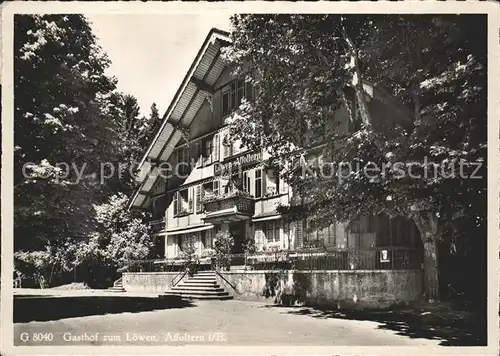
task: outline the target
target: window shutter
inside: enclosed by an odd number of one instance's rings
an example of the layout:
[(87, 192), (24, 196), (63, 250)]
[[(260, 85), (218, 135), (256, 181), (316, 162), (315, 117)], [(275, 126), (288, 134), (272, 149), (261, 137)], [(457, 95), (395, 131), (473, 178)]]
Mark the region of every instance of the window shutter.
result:
[(196, 211), (197, 213), (201, 212), (202, 209), (200, 208), (202, 207), (201, 200), (201, 185), (197, 185), (195, 189), (196, 189)]
[(299, 221), (295, 221), (295, 243), (296, 247), (300, 248), (303, 247), (303, 225), (302, 221), (298, 220)]
[(219, 159), (220, 142), (219, 137), (220, 137), (219, 134), (215, 134), (213, 138), (213, 145), (212, 149), (213, 151), (213, 161), (218, 161)]
[(182, 211), (182, 204), (183, 206), (182, 202), (183, 200), (179, 191), (177, 191), (177, 203), (178, 207), (177, 209), (179, 213)]
[(179, 212), (179, 194), (178, 192), (174, 192), (173, 199), (173, 206), (174, 216), (176, 216)]
[(223, 149), (224, 159), (226, 159), (232, 155), (232, 149), (231, 151), (232, 145), (232, 144), (229, 139), (228, 136), (227, 132), (225, 138), (223, 141)]
[(190, 187), (188, 191), (188, 211), (192, 213), (193, 212), (194, 204), (194, 191), (193, 187)]
[(195, 143), (195, 151), (196, 157), (195, 155), (196, 163), (196, 167), (197, 167), (201, 166), (202, 158), (202, 149), (201, 142), (200, 140)]
[(286, 248), (290, 248), (289, 245), (289, 239), (290, 241), (289, 235), (290, 231), (288, 222), (283, 222), (283, 247)]
[(246, 82), (246, 98), (248, 101), (252, 101), (254, 100), (253, 95), (253, 87), (251, 83), (250, 82)]
[(262, 183), (261, 181), (262, 187), (262, 193), (264, 196), (267, 192), (267, 186), (266, 182), (268, 177), (267, 176), (267, 170), (263, 168), (261, 168), (262, 175), (261, 173), (262, 179)]

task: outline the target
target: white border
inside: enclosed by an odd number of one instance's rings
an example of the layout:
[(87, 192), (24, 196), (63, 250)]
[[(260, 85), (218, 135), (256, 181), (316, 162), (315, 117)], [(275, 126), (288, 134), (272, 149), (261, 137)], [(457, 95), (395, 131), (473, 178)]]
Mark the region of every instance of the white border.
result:
[[(499, 355), (499, 320), (498, 316), (499, 274), (499, 192), (498, 186), (499, 172), (499, 91), (499, 8), (497, 3), (472, 1), (464, 2), (449, 1), (365, 2), (269, 2), (253, 1), (229, 3), (137, 2), (16, 2), (2, 3), (2, 45), (3, 49), (2, 86), (2, 121), (2, 184), (1, 188), (2, 214), (1, 218), (2, 226), (1, 341), (1, 350), (9, 354), (23, 355), (28, 354), (168, 354), (174, 355), (201, 354), (227, 355), (270, 354), (352, 354), (437, 355), (459, 354), (464, 355)], [(488, 13), (488, 104), (488, 188), (489, 192), (488, 207), (488, 286), (488, 347), (351, 347), (328, 347), (252, 346), (240, 347), (190, 346), (177, 347), (129, 346), (95, 346), (13, 347), (12, 298), (13, 252), (13, 171), (13, 60), (12, 56), (13, 40), (13, 15), (17, 13), (51, 13), (116, 14), (201, 13), (208, 14), (215, 12), (238, 13), (437, 13)]]

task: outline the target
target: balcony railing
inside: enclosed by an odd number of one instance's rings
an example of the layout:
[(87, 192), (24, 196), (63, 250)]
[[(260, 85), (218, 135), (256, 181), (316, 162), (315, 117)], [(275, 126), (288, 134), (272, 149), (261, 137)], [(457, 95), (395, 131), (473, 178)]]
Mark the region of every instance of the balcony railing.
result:
[(155, 233), (164, 230), (166, 227), (166, 221), (164, 217), (163, 219), (153, 220), (155, 221), (150, 221), (149, 224), (151, 226), (153, 233)]
[(225, 194), (215, 195), (206, 196), (203, 200), (203, 204), (206, 212), (208, 214), (228, 209), (234, 209), (235, 207), (235, 212), (238, 213), (251, 216), (254, 212), (254, 201), (253, 197), (249, 194), (245, 192), (241, 191), (233, 191)]

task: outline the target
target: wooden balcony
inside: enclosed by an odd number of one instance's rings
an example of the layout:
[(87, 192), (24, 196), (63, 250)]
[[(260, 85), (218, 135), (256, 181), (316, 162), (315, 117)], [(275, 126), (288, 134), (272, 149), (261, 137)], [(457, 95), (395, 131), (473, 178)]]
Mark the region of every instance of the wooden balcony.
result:
[(204, 198), (203, 203), (206, 215), (203, 219), (204, 221), (213, 223), (238, 221), (250, 219), (254, 212), (254, 201), (253, 197), (246, 193), (238, 191), (225, 194), (210, 196)]
[(156, 233), (166, 229), (166, 222), (165, 218), (157, 220), (151, 221), (150, 220), (149, 224), (151, 227), (153, 233)]

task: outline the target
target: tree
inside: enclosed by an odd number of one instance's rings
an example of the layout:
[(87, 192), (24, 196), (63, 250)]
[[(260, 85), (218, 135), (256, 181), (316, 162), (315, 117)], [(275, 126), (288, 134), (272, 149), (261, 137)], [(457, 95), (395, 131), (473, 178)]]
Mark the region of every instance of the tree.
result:
[(137, 216), (127, 212), (124, 192), (128, 192), (135, 186), (130, 173), (133, 163), (142, 155), (144, 137), (159, 120), (158, 112), (153, 104), (151, 118), (140, 117), (137, 101), (134, 97), (116, 91), (116, 79), (104, 74), (111, 61), (98, 45), (87, 20), (82, 15), (18, 15), (15, 19), (14, 77), (15, 91), (15, 187), (15, 247), (18, 266), (32, 274), (33, 270), (49, 282), (57, 272), (59, 279), (79, 266), (90, 284), (104, 284), (99, 278), (111, 277), (115, 268), (128, 259), (140, 259), (148, 255), (151, 243), (145, 216)]
[[(471, 174), (477, 162), (484, 165), (486, 149), (485, 63), (486, 47), (473, 42), (466, 23), (479, 20), (463, 17), (413, 16), (265, 15), (235, 15), (232, 19), (234, 31), (231, 35), (234, 44), (224, 52), (227, 60), (236, 66), (236, 73), (241, 73), (244, 63), (254, 75), (252, 80), (256, 90), (256, 101), (243, 104), (231, 120), (230, 134), (247, 147), (268, 150), (276, 161), (291, 160), (312, 154), (321, 155), (326, 163), (349, 164), (350, 174), (337, 171), (322, 175), (325, 165), (309, 166), (308, 175), (293, 165), (282, 165), (278, 167), (305, 204), (280, 208), (282, 212), (300, 220), (307, 214), (313, 228), (326, 226), (333, 221), (350, 222), (362, 215), (383, 213), (392, 216), (404, 216), (413, 220), (419, 229), (424, 247), (424, 270), (426, 277), (426, 293), (429, 300), (438, 298), (437, 246), (445, 231), (464, 232), (464, 225), (471, 225), (479, 232), (484, 225), (486, 189), (485, 179), (473, 180), (457, 176), (448, 179), (442, 176), (415, 179), (401, 175), (401, 168), (413, 163), (421, 174), (428, 168), (423, 161), (426, 156), (431, 164), (448, 173), (458, 163), (462, 163), (466, 173)], [(398, 101), (413, 108), (409, 124), (393, 126), (373, 116), (368, 95), (360, 84), (367, 79), (384, 84)], [(347, 111), (355, 132), (337, 131), (336, 113), (342, 109)], [(368, 176), (364, 170), (368, 163), (387, 169)], [(370, 100), (391, 101), (390, 95)], [(473, 204), (463, 199), (471, 194), (475, 197)]]
[(92, 284), (102, 286), (109, 285), (109, 281), (104, 277), (115, 277), (117, 268), (126, 264), (127, 261), (144, 259), (148, 257), (153, 246), (152, 235), (147, 221), (148, 217), (145, 213), (132, 212), (127, 209), (128, 198), (124, 193), (119, 193), (110, 197), (107, 203), (94, 205), (95, 213), (95, 223), (94, 232), (84, 241), (80, 241), (66, 246), (67, 255), (64, 259), (67, 263), (64, 268), (69, 269), (73, 266), (82, 266), (88, 274), (87, 280)]
[(16, 250), (43, 249), (48, 245), (52, 249), (61, 246), (68, 237), (82, 237), (87, 231), (93, 203), (103, 198), (103, 187), (99, 181), (99, 164), (106, 161), (113, 149), (112, 145), (115, 141), (112, 123), (102, 115), (103, 104), (115, 87), (115, 80), (104, 73), (109, 64), (109, 60), (98, 45), (86, 19), (79, 15), (16, 15), (15, 21), (14, 59), (15, 113), (14, 151), (15, 245)]

